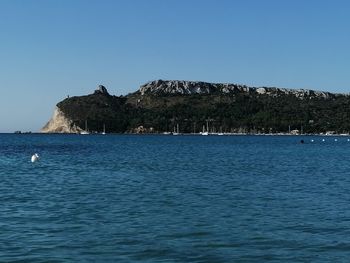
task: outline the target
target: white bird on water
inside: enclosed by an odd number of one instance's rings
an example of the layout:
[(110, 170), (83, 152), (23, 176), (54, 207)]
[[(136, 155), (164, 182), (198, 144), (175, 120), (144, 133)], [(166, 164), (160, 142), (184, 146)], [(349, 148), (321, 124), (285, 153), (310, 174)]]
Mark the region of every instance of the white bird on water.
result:
[(33, 163), (39, 160), (39, 156), (36, 152), (33, 156), (32, 154), (31, 161)]

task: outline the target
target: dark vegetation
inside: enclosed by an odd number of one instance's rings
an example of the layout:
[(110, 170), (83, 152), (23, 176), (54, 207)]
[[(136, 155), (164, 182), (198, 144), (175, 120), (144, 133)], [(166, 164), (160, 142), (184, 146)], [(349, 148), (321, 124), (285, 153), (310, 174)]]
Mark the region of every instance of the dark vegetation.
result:
[(136, 127), (143, 126), (145, 132), (157, 132), (172, 131), (178, 124), (180, 132), (192, 133), (202, 131), (202, 127), (208, 124), (211, 132), (238, 132), (267, 133), (286, 132), (290, 129), (302, 129), (304, 133), (319, 133), (333, 130), (337, 133), (348, 133), (350, 129), (350, 96), (342, 95), (326, 97), (309, 97), (299, 98), (294, 95), (284, 94), (273, 96), (265, 94), (238, 92), (233, 94), (179, 95), (156, 95), (148, 94), (142, 95), (137, 92), (124, 97), (111, 96), (107, 94), (94, 94), (86, 96), (68, 98), (56, 105), (80, 127), (84, 129), (86, 120), (90, 131), (102, 131), (104, 123), (107, 132), (123, 133), (128, 132), (136, 132)]

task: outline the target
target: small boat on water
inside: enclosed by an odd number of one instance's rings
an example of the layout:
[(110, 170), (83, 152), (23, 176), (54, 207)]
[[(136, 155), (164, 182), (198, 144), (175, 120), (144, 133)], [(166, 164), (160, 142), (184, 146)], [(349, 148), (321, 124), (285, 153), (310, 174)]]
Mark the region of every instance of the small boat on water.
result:
[(82, 135), (87, 135), (91, 133), (88, 132), (87, 123), (87, 119), (85, 122), (85, 130), (83, 130), (79, 133)]
[(177, 124), (177, 131), (175, 131), (175, 125), (174, 128), (174, 133), (173, 131), (172, 135), (179, 135), (180, 134), (179, 131), (179, 124)]
[(208, 121), (207, 124), (207, 131), (205, 131), (205, 128), (203, 124), (203, 130), (200, 134), (205, 136), (209, 135), (208, 128)]
[(100, 134), (105, 135), (106, 134), (105, 129), (105, 123), (103, 126), (103, 132)]

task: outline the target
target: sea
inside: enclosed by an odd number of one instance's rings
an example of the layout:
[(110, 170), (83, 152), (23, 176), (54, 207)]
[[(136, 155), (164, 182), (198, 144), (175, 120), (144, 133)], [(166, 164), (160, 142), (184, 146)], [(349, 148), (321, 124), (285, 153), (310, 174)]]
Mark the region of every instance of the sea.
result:
[[(11, 134), (0, 134), (0, 262), (209, 262), (350, 262), (350, 137), (323, 136), (179, 136), (145, 135), (77, 135)], [(36, 152), (40, 157), (39, 161), (32, 163), (30, 158)]]

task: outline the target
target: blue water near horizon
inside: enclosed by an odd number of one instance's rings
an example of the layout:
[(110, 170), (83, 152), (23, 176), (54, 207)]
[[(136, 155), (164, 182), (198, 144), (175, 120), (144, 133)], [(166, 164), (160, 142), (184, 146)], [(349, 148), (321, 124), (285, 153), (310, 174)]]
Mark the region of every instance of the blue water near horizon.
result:
[[(99, 135), (90, 136), (30, 134), (26, 135), (0, 134), (0, 262), (270, 262), (347, 262), (350, 257), (350, 144), (347, 137), (295, 136), (171, 136)], [(30, 163), (30, 157), (36, 151), (42, 158), (38, 163)]]

